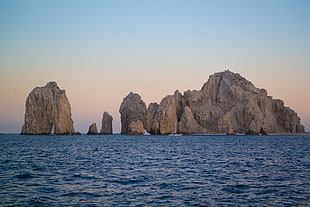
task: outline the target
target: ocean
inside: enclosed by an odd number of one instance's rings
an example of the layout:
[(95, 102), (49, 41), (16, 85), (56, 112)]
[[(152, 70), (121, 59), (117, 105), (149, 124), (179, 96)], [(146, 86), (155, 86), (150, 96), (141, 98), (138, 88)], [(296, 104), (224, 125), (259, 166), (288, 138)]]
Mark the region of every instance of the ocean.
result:
[(310, 206), (310, 135), (284, 136), (280, 135), (268, 136), (229, 136), (217, 135), (175, 136), (128, 136), (124, 135), (68, 136), (23, 136), (15, 134), (5, 134), (0, 136), (0, 206)]

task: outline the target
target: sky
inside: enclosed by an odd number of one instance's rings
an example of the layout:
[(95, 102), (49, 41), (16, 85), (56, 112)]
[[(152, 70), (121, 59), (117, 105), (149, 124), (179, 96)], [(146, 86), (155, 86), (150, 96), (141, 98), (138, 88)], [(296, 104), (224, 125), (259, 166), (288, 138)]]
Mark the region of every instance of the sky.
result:
[(65, 89), (71, 106), (75, 130), (86, 133), (90, 124), (95, 122), (100, 130), (103, 111), (108, 111), (113, 117), (113, 129), (115, 133), (120, 132), (120, 120), (119, 107), (124, 97), (131, 91), (140, 94), (145, 103), (157, 102), (174, 91), (199, 90), (213, 73), (229, 69), (240, 74), (259, 88), (265, 88), (270, 96), (284, 100), (285, 105), (296, 111), (301, 118), (306, 131), (310, 130), (310, 1), (305, 0), (127, 0), (4, 0), (0, 2), (0, 133), (19, 133), (23, 124), (26, 98), (34, 87), (43, 86), (50, 81), (56, 81), (61, 89)]

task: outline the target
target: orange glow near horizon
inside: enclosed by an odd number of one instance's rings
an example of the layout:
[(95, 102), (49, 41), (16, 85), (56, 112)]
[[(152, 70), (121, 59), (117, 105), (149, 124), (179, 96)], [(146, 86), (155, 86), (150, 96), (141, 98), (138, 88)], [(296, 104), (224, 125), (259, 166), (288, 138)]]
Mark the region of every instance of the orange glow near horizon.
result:
[(119, 107), (124, 97), (131, 91), (140, 94), (145, 103), (160, 102), (162, 98), (178, 90), (182, 93), (187, 90), (199, 90), (211, 74), (229, 69), (238, 73), (259, 88), (265, 88), (272, 97), (284, 100), (285, 104), (297, 112), (306, 128), (310, 132), (310, 97), (308, 93), (310, 89), (309, 79), (310, 75), (310, 3), (306, 1), (287, 1), (275, 0), (267, 4), (260, 1), (201, 1), (197, 0), (187, 1), (180, 0), (162, 1), (126, 1), (121, 4), (117, 1), (97, 1), (92, 3), (77, 0), (74, 4), (70, 1), (0, 1), (0, 25), (2, 29), (0, 35), (0, 132), (19, 132), (23, 123), (25, 99), (34, 87), (43, 86), (50, 81), (56, 81), (61, 89), (65, 89), (71, 105), (76, 131), (86, 132), (91, 123), (96, 122), (99, 129), (101, 125), (102, 112), (107, 111), (114, 117), (114, 132), (120, 132)]

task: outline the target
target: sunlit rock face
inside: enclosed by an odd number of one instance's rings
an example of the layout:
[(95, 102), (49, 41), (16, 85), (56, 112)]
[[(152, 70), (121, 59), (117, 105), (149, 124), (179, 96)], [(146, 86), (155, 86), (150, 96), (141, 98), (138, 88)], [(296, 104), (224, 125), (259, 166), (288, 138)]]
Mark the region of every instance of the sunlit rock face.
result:
[[(212, 74), (200, 90), (187, 90), (183, 95), (177, 90), (174, 95), (166, 96), (159, 104), (155, 103), (150, 103), (145, 113), (145, 105), (140, 96), (138, 94), (135, 99), (133, 94), (128, 96), (124, 99), (125, 105), (121, 106), (122, 124), (122, 132), (127, 133), (128, 124), (133, 120), (142, 120), (145, 129), (150, 133), (155, 134), (183, 133), (185, 134), (201, 134), (211, 132), (216, 132), (232, 134), (237, 133), (260, 134), (287, 132), (295, 133), (298, 132), (304, 132), (304, 128), (301, 124), (297, 113), (285, 106), (282, 100), (275, 99), (267, 95), (267, 90), (256, 88), (252, 83), (236, 73), (226, 70), (226, 71)], [(134, 117), (135, 119), (129, 117)]]
[(225, 71), (211, 75), (200, 91), (188, 91), (184, 93), (185, 102), (190, 108), (194, 117), (201, 126), (211, 132), (240, 133), (245, 133), (249, 131), (259, 134), (259, 133), (286, 132), (304, 132), (304, 128), (300, 123), (300, 119), (294, 111), (287, 107), (285, 107), (283, 101), (275, 99), (267, 95), (267, 91), (264, 89), (258, 89), (250, 82), (238, 74), (227, 70)]
[(122, 123), (121, 132), (123, 134), (127, 134), (128, 132), (130, 123), (135, 122), (139, 120), (142, 122), (144, 128), (146, 121), (146, 106), (144, 102), (139, 94), (133, 93), (132, 92), (126, 96), (121, 104), (119, 111), (121, 115), (121, 125)]
[(126, 134), (131, 135), (144, 135), (144, 126), (141, 120), (136, 120), (138, 121), (133, 121), (129, 124), (128, 133)]
[(195, 119), (191, 111), (191, 110), (187, 105), (184, 109), (184, 113), (183, 113), (180, 121), (178, 127), (178, 133), (187, 134), (204, 134), (208, 132), (207, 129), (203, 128)]
[(22, 128), (21, 134), (38, 135), (46, 134), (50, 134), (53, 132), (58, 135), (64, 135), (74, 133), (73, 122), (71, 116), (71, 108), (68, 99), (64, 90), (60, 90), (56, 82), (49, 82), (43, 87), (38, 87), (34, 88), (28, 96), (26, 102), (25, 115), (24, 120), (24, 124)]
[(165, 134), (176, 133), (177, 129), (177, 110), (176, 101), (173, 95), (169, 95), (162, 99), (161, 103), (158, 106), (153, 104), (149, 106), (149, 109), (147, 113), (150, 116), (147, 116), (147, 120), (148, 126), (146, 127), (149, 132), (153, 134)]
[(104, 112), (103, 114), (102, 123), (102, 127), (100, 131), (100, 134), (112, 134), (113, 132), (112, 124), (113, 120), (113, 118), (108, 112)]

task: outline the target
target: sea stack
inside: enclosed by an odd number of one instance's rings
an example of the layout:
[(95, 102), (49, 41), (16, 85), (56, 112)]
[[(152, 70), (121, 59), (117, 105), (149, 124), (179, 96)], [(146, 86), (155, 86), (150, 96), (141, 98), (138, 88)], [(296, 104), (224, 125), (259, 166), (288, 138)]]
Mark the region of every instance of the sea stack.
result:
[(97, 128), (96, 123), (92, 123), (89, 127), (89, 129), (87, 135), (97, 135), (98, 133), (98, 132)]
[(195, 134), (203, 134), (213, 132), (232, 134), (240, 133), (257, 135), (257, 134), (280, 133), (297, 133), (304, 132), (304, 126), (300, 124), (300, 119), (295, 111), (285, 106), (283, 101), (267, 95), (267, 90), (256, 88), (252, 83), (236, 73), (228, 70), (210, 75), (208, 81), (202, 86), (201, 90), (187, 90), (183, 95), (178, 91), (171, 95), (165, 97), (159, 104), (155, 103), (151, 103), (148, 107), (145, 114), (145, 105), (140, 96), (132, 94), (125, 97), (120, 110), (122, 118), (122, 133), (128, 133), (128, 126), (133, 121), (141, 120), (146, 130), (152, 134), (167, 134), (172, 133)]
[(104, 112), (103, 114), (102, 123), (102, 127), (100, 131), (100, 134), (112, 134), (113, 132), (112, 126), (113, 118), (108, 112)]
[(56, 82), (49, 82), (43, 87), (38, 87), (34, 88), (28, 96), (26, 100), (26, 104), (24, 120), (24, 124), (22, 128), (21, 134), (26, 135), (47, 135), (53, 133), (59, 135), (66, 135), (74, 133), (73, 122), (71, 116), (71, 108), (68, 99), (66, 95), (65, 90), (62, 90), (58, 87)]

